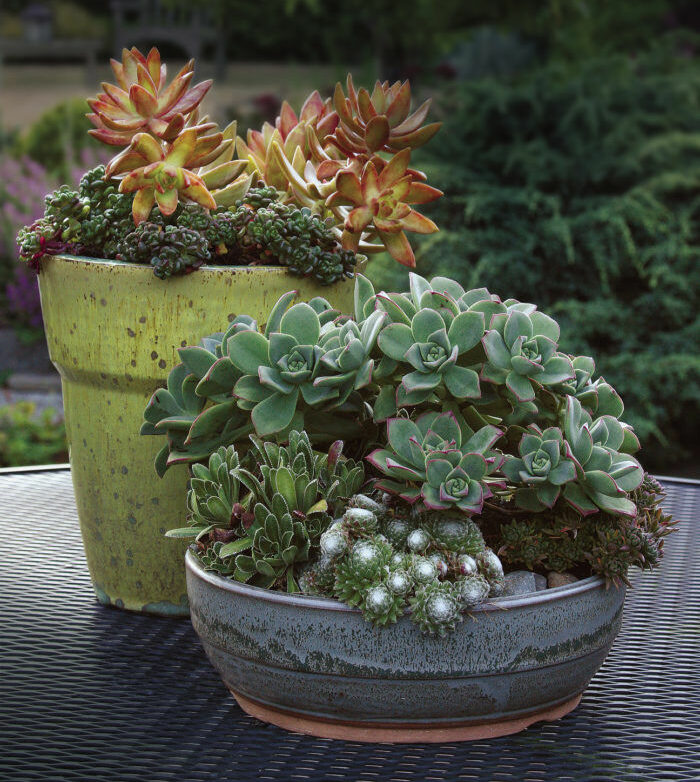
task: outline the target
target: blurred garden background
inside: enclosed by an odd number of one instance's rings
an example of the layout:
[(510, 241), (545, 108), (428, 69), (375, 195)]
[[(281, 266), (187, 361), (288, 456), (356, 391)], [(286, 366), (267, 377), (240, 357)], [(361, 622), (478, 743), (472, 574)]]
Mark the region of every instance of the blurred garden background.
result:
[[(596, 356), (598, 370), (619, 390), (642, 443), (645, 466), (658, 473), (700, 477), (698, 406), (700, 394), (700, 3), (690, 0), (375, 0), (371, 3), (333, 0), (114, 1), (102, 4), (64, 0), (33, 3), (3, 0), (0, 16), (0, 467), (67, 460), (58, 381), (47, 358), (35, 274), (19, 265), (14, 238), (18, 228), (43, 214), (43, 195), (62, 183), (75, 183), (83, 171), (110, 156), (87, 136), (86, 101), (109, 75), (108, 59), (125, 45), (158, 46), (173, 69), (197, 55), (199, 77), (217, 77), (203, 108), (222, 124), (237, 118), (240, 132), (274, 118), (284, 97), (296, 108), (314, 88), (326, 96), (350, 69), (357, 85), (409, 77), (419, 98), (434, 97), (432, 117), (445, 123), (437, 138), (416, 153), (415, 162), (447, 196), (424, 210), (442, 230), (416, 242), (418, 272), (424, 275), (447, 274), (470, 286), (536, 303), (562, 323), (562, 350)], [(373, 260), (369, 272), (376, 284), (403, 289), (408, 272), (386, 256)]]

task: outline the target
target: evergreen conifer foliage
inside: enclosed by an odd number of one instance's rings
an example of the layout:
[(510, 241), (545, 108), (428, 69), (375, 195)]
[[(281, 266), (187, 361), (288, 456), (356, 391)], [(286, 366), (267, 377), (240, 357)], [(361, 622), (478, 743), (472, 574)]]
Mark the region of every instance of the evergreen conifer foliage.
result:
[(422, 241), (418, 262), (424, 274), (450, 274), (468, 287), (484, 286), (507, 290), (523, 301), (536, 301), (556, 315), (562, 327), (562, 346), (572, 352), (597, 356), (597, 370), (623, 394), (631, 421), (646, 444), (647, 459), (656, 469), (678, 464), (677, 455), (687, 457), (698, 444), (691, 423), (700, 398), (700, 321), (698, 317), (700, 281), (700, 68), (692, 62), (615, 59), (592, 61), (573, 73), (551, 64), (524, 82), (508, 84), (489, 80), (462, 84), (445, 104), (447, 124), (440, 143), (423, 152), (420, 162), (447, 195), (428, 212), (442, 230)]

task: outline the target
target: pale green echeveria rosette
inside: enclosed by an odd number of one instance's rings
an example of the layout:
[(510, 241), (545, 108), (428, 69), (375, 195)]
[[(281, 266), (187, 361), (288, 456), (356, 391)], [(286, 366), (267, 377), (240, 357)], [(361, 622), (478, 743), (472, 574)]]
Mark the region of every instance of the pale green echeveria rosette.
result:
[(379, 480), (375, 487), (399, 496), (410, 503), (420, 502), (427, 509), (442, 510), (454, 510), (471, 514), (481, 512), (484, 499), (492, 495), (488, 477), (500, 468), (503, 457), (491, 448), (502, 433), (498, 428), (488, 425), (475, 432), (451, 412), (430, 412), (419, 416), (415, 422), (402, 418), (390, 418), (387, 423), (387, 448), (376, 449), (367, 458), (386, 478)]
[(350, 392), (368, 383), (371, 378), (372, 364), (370, 355), (382, 317), (379, 312), (358, 328), (333, 324), (338, 313), (328, 309), (326, 300), (318, 299), (293, 305), (287, 309), (292, 294), (285, 294), (273, 309), (264, 334), (257, 331), (240, 332), (229, 339), (227, 347), (230, 361), (242, 375), (233, 388), (239, 407), (250, 412), (252, 422), (259, 437), (282, 435), (290, 429), (314, 429), (312, 421), (305, 427), (304, 412), (309, 408), (328, 411), (342, 404)]
[(575, 397), (590, 414), (600, 416), (611, 415), (619, 419), (624, 411), (624, 406), (622, 400), (614, 388), (601, 377), (593, 381), (593, 375), (595, 371), (595, 363), (593, 358), (588, 356), (572, 356), (573, 377), (558, 384), (550, 386), (548, 390), (559, 395)]
[(566, 455), (562, 431), (557, 427), (550, 427), (543, 431), (533, 423), (527, 429), (518, 446), (520, 456), (506, 455), (501, 469), (510, 484), (516, 486), (514, 497), (517, 507), (537, 512), (553, 507), (560, 495), (563, 486), (576, 478), (576, 466), (574, 460)]
[(644, 474), (639, 462), (626, 451), (635, 448), (636, 440), (630, 428), (625, 426), (613, 415), (605, 415), (593, 420), (575, 397), (568, 396), (566, 403), (566, 410), (564, 416), (564, 432), (567, 457), (573, 461), (576, 469), (576, 478), (564, 487), (563, 498), (584, 516), (601, 510), (614, 514), (636, 516), (636, 505), (626, 496), (641, 484)]
[(560, 332), (558, 324), (550, 317), (538, 311), (526, 312), (531, 305), (512, 305), (507, 313), (492, 316), (490, 327), (482, 341), (487, 359), (481, 373), (481, 378), (488, 382), (506, 387), (520, 403), (532, 402), (535, 398), (537, 388), (541, 386), (551, 386), (562, 383), (574, 377), (574, 369), (570, 358), (556, 350)]

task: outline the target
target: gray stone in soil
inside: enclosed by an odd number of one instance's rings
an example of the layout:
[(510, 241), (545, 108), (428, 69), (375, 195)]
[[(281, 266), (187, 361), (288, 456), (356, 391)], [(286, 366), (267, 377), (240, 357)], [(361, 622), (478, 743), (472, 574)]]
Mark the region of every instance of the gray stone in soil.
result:
[(505, 576), (505, 587), (503, 592), (503, 596), (512, 596), (531, 593), (537, 591), (537, 582), (534, 573), (522, 570), (508, 573)]
[(576, 576), (567, 572), (562, 573), (553, 571), (548, 573), (547, 580), (548, 588), (555, 588), (571, 584), (579, 580)]
[(535, 573), (534, 575), (536, 587), (537, 591), (541, 591), (547, 589), (547, 578), (541, 574)]

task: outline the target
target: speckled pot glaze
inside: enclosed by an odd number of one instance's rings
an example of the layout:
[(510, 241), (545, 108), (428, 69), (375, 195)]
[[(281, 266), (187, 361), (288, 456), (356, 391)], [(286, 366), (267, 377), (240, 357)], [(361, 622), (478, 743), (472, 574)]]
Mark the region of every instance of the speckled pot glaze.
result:
[(424, 636), (406, 616), (390, 627), (375, 630), (357, 610), (331, 599), (286, 594), (244, 585), (204, 571), (190, 551), (186, 556), (187, 580), (192, 622), (209, 658), (243, 708), (255, 716), (281, 726), (321, 736), (372, 741), (439, 741), (489, 737), (515, 732), (536, 721), (557, 718), (571, 710), (608, 653), (620, 626), (625, 588), (606, 588), (601, 578), (593, 577), (566, 586), (517, 597), (495, 599), (476, 609), (445, 639)]
[(73, 483), (88, 566), (99, 601), (122, 608), (163, 615), (188, 615), (183, 558), (185, 543), (163, 537), (164, 530), (185, 525), (186, 467), (173, 467), (162, 480), (154, 473), (153, 460), (164, 438), (139, 436), (143, 411), (153, 391), (164, 383), (170, 369), (178, 362), (177, 347), (197, 343), (202, 336), (219, 330), (236, 314), (249, 314), (262, 322), (280, 295), (295, 288), (304, 299), (321, 295), (346, 312), (352, 311), (353, 281), (323, 287), (309, 280), (291, 277), (282, 267), (202, 267), (193, 274), (163, 281), (155, 277), (151, 267), (107, 260), (57, 256), (42, 259), (39, 285), (50, 358), (61, 375)]

